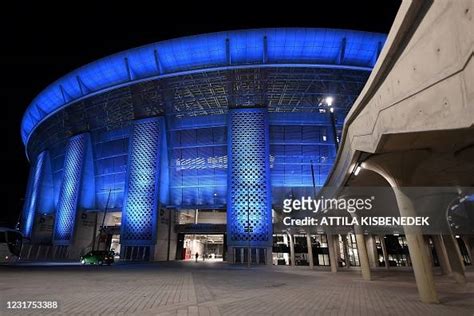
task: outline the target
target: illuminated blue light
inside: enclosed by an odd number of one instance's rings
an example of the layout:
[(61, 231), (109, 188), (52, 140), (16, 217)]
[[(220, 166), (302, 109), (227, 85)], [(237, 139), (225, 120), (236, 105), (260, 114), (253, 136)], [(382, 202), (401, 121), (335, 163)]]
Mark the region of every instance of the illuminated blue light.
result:
[(125, 187), (126, 170), (128, 154), (128, 143), (130, 132), (130, 127), (109, 131), (104, 131), (94, 134), (94, 141), (95, 167), (95, 188), (97, 208), (102, 210), (106, 208), (111, 209), (121, 209), (123, 205), (123, 194)]
[(122, 216), (121, 235), (121, 244), (129, 246), (133, 245), (138, 246), (152, 245), (156, 242), (157, 219), (157, 206), (159, 201), (161, 161), (161, 147), (164, 130), (164, 122), (163, 118), (150, 118), (135, 122), (130, 139), (129, 154), (129, 159), (127, 173), (127, 179)]
[(54, 214), (55, 208), (55, 202), (54, 198), (55, 196), (53, 178), (51, 163), (50, 152), (46, 151), (43, 164), (43, 170), (41, 182), (41, 187), (39, 197), (38, 207), (36, 209), (36, 213), (47, 214)]
[(260, 30), (249, 30), (244, 32), (235, 32), (229, 40), (230, 44), (231, 64), (255, 64), (263, 62), (264, 36), (265, 33)]
[(227, 186), (227, 141), (225, 123), (226, 115), (217, 115), (204, 120), (199, 116), (171, 122), (170, 141), (170, 205), (193, 208), (206, 207), (221, 208), (226, 204)]
[(65, 144), (60, 146), (52, 147), (50, 150), (51, 163), (53, 187), (53, 201), (54, 209), (55, 211), (57, 204), (58, 206), (61, 185), (62, 181), (62, 176), (64, 164), (64, 158)]
[[(312, 196), (325, 182), (336, 155), (335, 145), (331, 129), (331, 123), (327, 115), (304, 113), (272, 113), (271, 117), (270, 138), (270, 154), (273, 205), (282, 205), (284, 199), (289, 197), (298, 198), (305, 196)], [(313, 167), (315, 187), (313, 187), (311, 164)]]
[[(266, 109), (236, 109), (229, 112), (228, 135), (228, 155), (229, 159), (228, 176), (228, 193), (227, 216), (228, 243), (233, 246), (246, 245), (249, 237), (252, 245), (270, 246), (272, 242), (271, 199), (269, 162), (269, 130), (268, 115)], [(249, 220), (251, 228), (250, 235), (246, 230)]]
[(94, 166), (94, 159), (92, 153), (92, 146), (91, 141), (87, 141), (85, 154), (84, 161), (81, 189), (80, 195), (78, 203), (78, 207), (82, 209), (95, 209), (96, 203), (95, 173)]
[(89, 134), (80, 134), (69, 139), (65, 154), (64, 163), (63, 176), (59, 196), (54, 227), (54, 232), (53, 241), (55, 245), (69, 245), (72, 241), (74, 230), (77, 209), (81, 188), (81, 183), (86, 152), (90, 138)]
[(158, 52), (160, 61), (163, 67), (165, 72), (169, 73), (198, 68), (206, 68), (215, 66), (224, 65), (226, 61), (226, 49), (225, 45), (226, 33), (214, 33), (170, 40), (156, 44), (156, 48)]
[[(199, 35), (155, 43), (115, 54), (84, 66), (59, 79), (44, 90), (32, 101), (23, 118), (21, 129), (22, 139), (25, 144), (33, 131), (45, 117), (73, 101), (99, 91), (136, 80), (146, 79), (165, 74), (176, 74), (197, 69), (207, 71), (213, 68), (228, 66), (226, 47), (226, 40), (229, 40), (231, 66), (268, 63), (275, 64), (311, 64), (336, 65), (342, 40), (346, 38), (346, 49), (342, 65), (347, 66), (373, 68), (373, 61), (387, 37), (382, 34), (342, 30), (298, 28), (278, 28), (234, 31)], [(264, 61), (264, 39), (265, 35), (267, 39), (267, 61)]]
[(28, 192), (24, 207), (22, 218), (22, 232), (25, 237), (29, 238), (31, 235), (35, 214), (40, 193), (39, 191), (41, 187), (41, 182), (43, 175), (44, 164), (45, 160), (46, 152), (41, 152), (38, 156), (30, 172), (30, 175), (28, 187)]

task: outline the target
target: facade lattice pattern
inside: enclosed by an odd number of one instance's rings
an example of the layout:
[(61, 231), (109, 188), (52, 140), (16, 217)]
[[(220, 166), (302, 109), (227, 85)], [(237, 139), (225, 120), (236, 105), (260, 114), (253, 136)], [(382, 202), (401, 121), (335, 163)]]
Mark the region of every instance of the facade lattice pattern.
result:
[(161, 118), (153, 118), (135, 122), (130, 141), (129, 161), (127, 175), (127, 187), (122, 218), (122, 224), (121, 243), (125, 245), (149, 245), (153, 244), (156, 237), (157, 213), (157, 204), (159, 192), (160, 160), (160, 150), (163, 124)]
[[(290, 28), (234, 31), (196, 36), (157, 43), (113, 55), (80, 68), (52, 84), (31, 103), (22, 121), (22, 135), (27, 154), (32, 163), (21, 227), (27, 235), (35, 235), (34, 214), (54, 215), (53, 244), (67, 246), (72, 242), (77, 211), (104, 211), (121, 213), (121, 242), (126, 257), (151, 256), (156, 239), (159, 210), (165, 208), (185, 211), (190, 209), (227, 211), (227, 242), (232, 247), (245, 249), (249, 240), (253, 249), (270, 247), (272, 243), (272, 207), (278, 212), (285, 198), (313, 195), (325, 182), (336, 155), (336, 139), (341, 137), (344, 119), (366, 82), (385, 40), (386, 35), (342, 30)], [(333, 96), (333, 112), (328, 111), (325, 101), (328, 96)]]
[(84, 133), (71, 138), (67, 146), (64, 160), (63, 177), (60, 190), (54, 229), (54, 243), (58, 245), (67, 245), (71, 243), (73, 238), (77, 207), (81, 188), (81, 181), (84, 162), (89, 138), (89, 134)]
[(41, 180), (43, 173), (46, 152), (41, 152), (38, 156), (31, 171), (32, 173), (28, 186), (28, 191), (27, 198), (23, 212), (23, 223), (22, 232), (25, 237), (31, 237), (31, 235), (34, 219), (38, 201), (40, 188), (41, 188)]
[[(229, 112), (229, 165), (228, 172), (229, 186), (227, 220), (229, 239), (229, 244), (238, 245), (250, 240), (254, 244), (271, 244), (270, 236), (272, 232), (271, 209), (270, 205), (271, 193), (269, 182), (268, 114), (266, 109), (236, 109)], [(247, 230), (250, 225), (250, 232)]]

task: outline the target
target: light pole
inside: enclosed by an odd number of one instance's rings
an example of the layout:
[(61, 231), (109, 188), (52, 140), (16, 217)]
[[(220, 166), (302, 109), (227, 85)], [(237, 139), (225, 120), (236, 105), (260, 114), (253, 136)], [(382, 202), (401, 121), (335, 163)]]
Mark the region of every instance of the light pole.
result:
[[(100, 228), (100, 237), (102, 237), (102, 233), (104, 232), (104, 227), (106, 214), (107, 212), (111, 194), (112, 188), (110, 188), (108, 194), (107, 200), (105, 205), (103, 218), (102, 220), (102, 224)], [(92, 251), (96, 250), (95, 249), (96, 239), (97, 225), (98, 215), (98, 211), (95, 219), (95, 223), (93, 233), (92, 247)]]
[(329, 109), (329, 114), (331, 122), (332, 131), (334, 140), (335, 147), (337, 152), (339, 148), (339, 143), (337, 137), (336, 119), (335, 116), (334, 112), (334, 108), (332, 105), (334, 100), (333, 97), (329, 96), (325, 98), (324, 101), (326, 105)]
[(314, 198), (316, 198), (316, 186), (315, 175), (314, 171), (313, 160), (310, 160), (310, 165), (311, 169), (312, 179), (313, 190)]

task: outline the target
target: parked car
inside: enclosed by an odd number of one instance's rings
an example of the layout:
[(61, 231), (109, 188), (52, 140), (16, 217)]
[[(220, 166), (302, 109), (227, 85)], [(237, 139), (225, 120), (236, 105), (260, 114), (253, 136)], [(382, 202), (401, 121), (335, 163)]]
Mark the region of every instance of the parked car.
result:
[(89, 252), (83, 256), (81, 256), (80, 260), (81, 264), (85, 265), (86, 264), (92, 264), (101, 265), (105, 264), (110, 265), (115, 262), (114, 261), (114, 255), (115, 255), (113, 251), (91, 251)]

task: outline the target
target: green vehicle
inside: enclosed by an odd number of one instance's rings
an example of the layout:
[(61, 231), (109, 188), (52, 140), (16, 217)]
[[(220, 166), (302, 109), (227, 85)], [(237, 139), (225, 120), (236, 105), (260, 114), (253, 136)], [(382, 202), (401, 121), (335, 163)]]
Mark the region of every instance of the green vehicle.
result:
[(114, 261), (114, 257), (115, 253), (112, 251), (91, 251), (89, 252), (83, 256), (81, 256), (80, 260), (81, 264), (85, 265), (86, 264), (101, 265), (105, 264), (110, 265), (115, 262)]

